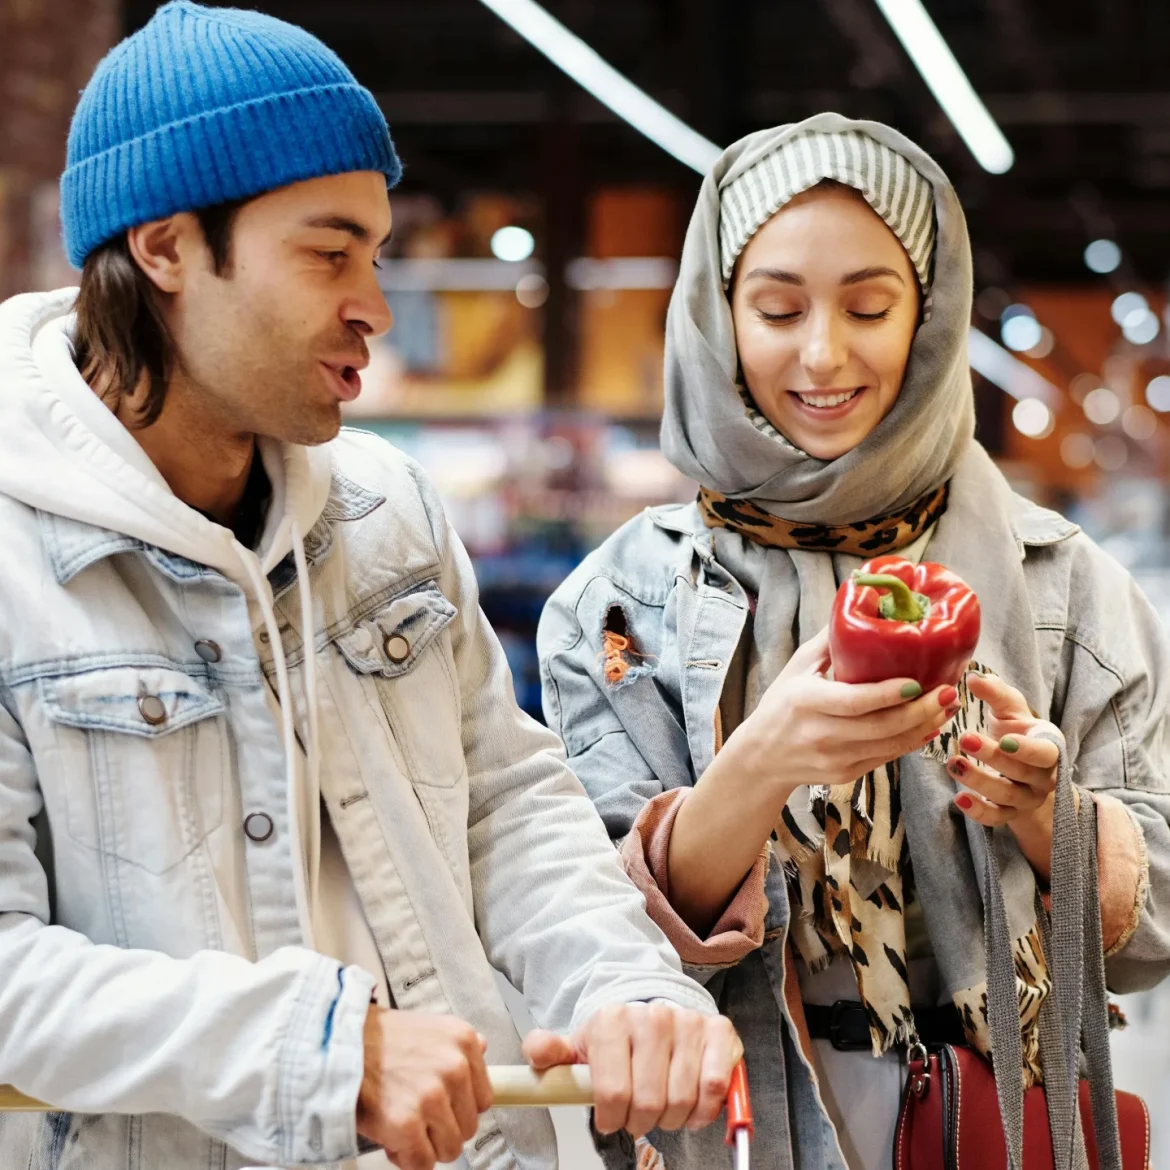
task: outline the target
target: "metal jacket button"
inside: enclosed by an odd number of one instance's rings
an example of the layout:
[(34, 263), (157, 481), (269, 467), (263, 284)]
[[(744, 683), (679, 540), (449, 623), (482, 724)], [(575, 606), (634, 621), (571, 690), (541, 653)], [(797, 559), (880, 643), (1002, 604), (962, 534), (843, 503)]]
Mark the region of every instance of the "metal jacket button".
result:
[(167, 718), (167, 711), (161, 699), (155, 695), (148, 694), (138, 697), (138, 709), (143, 720), (150, 725), (155, 726), (163, 724)]
[(211, 640), (202, 639), (195, 642), (194, 648), (199, 657), (206, 663), (216, 663), (220, 661), (222, 657), (221, 649), (217, 643)]
[(262, 842), (267, 840), (273, 835), (274, 825), (270, 816), (263, 812), (253, 812), (247, 816), (244, 822), (244, 830), (249, 839), (255, 842)]
[(409, 656), (411, 648), (409, 640), (401, 634), (387, 636), (384, 643), (384, 648), (386, 655), (393, 664), (400, 664), (405, 661)]

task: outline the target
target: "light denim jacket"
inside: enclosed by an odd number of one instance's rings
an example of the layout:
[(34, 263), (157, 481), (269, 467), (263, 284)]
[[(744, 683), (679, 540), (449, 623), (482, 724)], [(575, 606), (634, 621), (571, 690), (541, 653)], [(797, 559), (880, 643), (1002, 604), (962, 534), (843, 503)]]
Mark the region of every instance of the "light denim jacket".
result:
[[(356, 1154), (355, 1105), (363, 1065), (362, 1030), (373, 982), (369, 974), (301, 947), (294, 896), (281, 737), (265, 692), (273, 671), (271, 647), (257, 636), (243, 590), (217, 571), (114, 532), (35, 509), (0, 493), (4, 557), (0, 577), (0, 1080), (69, 1111), (48, 1115), (0, 1115), (0, 1170), (233, 1170), (248, 1163), (330, 1163)], [(399, 1008), (461, 1015), (487, 1036), (490, 1062), (519, 1063), (519, 1039), (497, 987), (493, 966), (521, 990), (538, 1023), (568, 1030), (608, 1002), (662, 998), (709, 1013), (715, 1009), (650, 921), (553, 735), (517, 710), (503, 653), (479, 609), (472, 567), (428, 482), (411, 461), (373, 436), (345, 432), (333, 447), (333, 484), (323, 514), (305, 538), (318, 623), (311, 636), (319, 672), (323, 795)], [(543, 1111), (488, 1111), (464, 1153), (474, 1170), (553, 1167), (556, 1141)], [(306, 647), (289, 558), (271, 576), (296, 695)], [(264, 841), (244, 835), (245, 815), (268, 813), (275, 831)]]
[[(550, 599), (537, 632), (546, 716), (566, 742), (570, 765), (582, 780), (615, 842), (625, 838), (646, 803), (666, 790), (693, 785), (712, 761), (716, 748), (716, 714), (726, 672), (739, 643), (750, 601), (742, 587), (715, 559), (712, 537), (694, 504), (649, 509), (623, 526), (579, 566)], [(1012, 525), (1024, 567), (1035, 637), (1043, 655), (1049, 718), (1063, 729), (1080, 784), (1118, 798), (1127, 808), (1147, 854), (1128, 937), (1106, 961), (1111, 986), (1118, 992), (1150, 987), (1170, 971), (1170, 774), (1170, 658), (1160, 620), (1129, 575), (1066, 520), (1016, 497)], [(737, 964), (686, 968), (709, 989), (744, 1039), (756, 1120), (753, 1165), (758, 1170), (846, 1170), (842, 1155), (815, 1080), (794, 1036), (783, 992), (789, 903), (782, 872), (775, 864), (765, 880), (769, 906), (763, 945)], [(668, 1168), (722, 1165), (717, 1133), (651, 1135)], [(602, 632), (611, 609), (620, 608), (637, 657), (621, 683), (609, 684), (604, 679)], [(614, 1150), (610, 1165), (624, 1165)]]

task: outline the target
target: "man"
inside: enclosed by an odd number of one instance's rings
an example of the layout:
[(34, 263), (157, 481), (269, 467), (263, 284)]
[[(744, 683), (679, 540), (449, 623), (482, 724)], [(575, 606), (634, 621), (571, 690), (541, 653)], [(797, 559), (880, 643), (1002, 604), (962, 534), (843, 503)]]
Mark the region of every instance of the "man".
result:
[[(598, 1090), (597, 1127), (604, 1132), (706, 1124), (716, 1117), (740, 1044), (652, 925), (554, 738), (517, 711), (503, 654), (478, 608), (470, 563), (419, 468), (378, 439), (339, 431), (340, 404), (357, 396), (370, 340), (392, 325), (374, 273), (400, 168), (382, 114), (340, 61), (308, 33), (265, 16), (177, 1), (106, 57), (82, 96), (72, 126), (61, 200), (67, 252), (82, 269), (81, 290), (17, 297), (0, 308), (0, 1077), (66, 1113), (0, 1117), (0, 1166), (231, 1170), (247, 1163), (328, 1163), (367, 1155), (412, 1170), (463, 1157), (473, 1169), (553, 1166), (555, 1149), (547, 1114), (491, 1110), (485, 1063), (589, 1061)], [(520, 1046), (492, 971), (505, 973), (544, 1027)]]

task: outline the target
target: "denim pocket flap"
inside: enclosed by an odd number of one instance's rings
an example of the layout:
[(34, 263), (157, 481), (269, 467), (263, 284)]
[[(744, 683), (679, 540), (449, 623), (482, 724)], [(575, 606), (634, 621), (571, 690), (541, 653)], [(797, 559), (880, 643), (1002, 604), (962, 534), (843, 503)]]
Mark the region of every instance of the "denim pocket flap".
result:
[(431, 581), (390, 601), (386, 606), (357, 623), (337, 640), (338, 648), (350, 666), (359, 673), (394, 678), (409, 672), (424, 650), (457, 614), (456, 608), (442, 593), (435, 582)]
[(179, 670), (152, 666), (141, 667), (124, 666), (90, 670), (78, 674), (42, 679), (41, 686), (46, 712), (53, 721), (73, 728), (120, 732), (147, 738), (157, 738), (223, 712), (225, 705), (195, 679)]

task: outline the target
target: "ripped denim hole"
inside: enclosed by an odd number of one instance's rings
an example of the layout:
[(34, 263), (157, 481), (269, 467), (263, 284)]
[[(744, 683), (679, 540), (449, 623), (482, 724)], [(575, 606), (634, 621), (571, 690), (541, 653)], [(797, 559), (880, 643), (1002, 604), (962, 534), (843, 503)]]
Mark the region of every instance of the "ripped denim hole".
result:
[(644, 654), (637, 649), (629, 631), (627, 618), (620, 606), (613, 605), (607, 611), (602, 631), (602, 650), (599, 656), (605, 681), (610, 686), (617, 687), (649, 672), (648, 662), (654, 657)]

